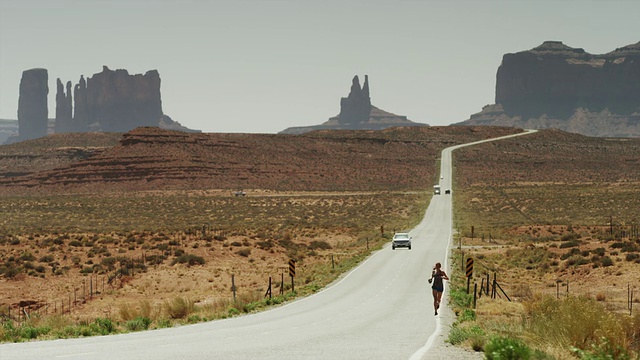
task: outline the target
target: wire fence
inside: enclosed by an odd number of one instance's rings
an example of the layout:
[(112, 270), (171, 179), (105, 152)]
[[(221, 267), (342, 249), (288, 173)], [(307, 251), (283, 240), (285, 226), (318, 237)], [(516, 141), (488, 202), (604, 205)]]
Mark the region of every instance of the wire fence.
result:
[(110, 291), (115, 291), (119, 289), (136, 276), (147, 271), (148, 266), (159, 266), (172, 255), (181, 254), (180, 248), (189, 246), (189, 240), (196, 238), (223, 238), (227, 236), (228, 231), (208, 225), (195, 227), (191, 227), (181, 232), (175, 234), (174, 239), (183, 239), (183, 241), (168, 242), (173, 245), (164, 244), (157, 249), (142, 251), (141, 255), (137, 257), (124, 256), (104, 258), (99, 267), (86, 266), (80, 269), (81, 273), (85, 275), (81, 283), (76, 283), (69, 287), (73, 289), (64, 296), (55, 299), (33, 300), (23, 300), (0, 307), (0, 318), (6, 320), (12, 320), (20, 323), (29, 320), (32, 315), (41, 315), (70, 314), (82, 307), (99, 296), (105, 296)]

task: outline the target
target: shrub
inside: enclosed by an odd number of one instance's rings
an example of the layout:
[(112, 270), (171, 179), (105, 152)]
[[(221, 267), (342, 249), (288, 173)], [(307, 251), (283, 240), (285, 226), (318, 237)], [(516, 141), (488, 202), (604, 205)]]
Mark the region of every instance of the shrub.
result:
[(640, 259), (640, 254), (636, 253), (627, 253), (625, 259), (625, 260), (630, 262), (635, 261), (639, 259)]
[(174, 256), (179, 257), (185, 254), (185, 251), (182, 249), (175, 249), (174, 252)]
[(83, 246), (82, 242), (81, 242), (77, 240), (73, 240), (69, 242), (69, 245), (75, 247), (81, 247)]
[(313, 250), (318, 249), (325, 250), (330, 249), (332, 248), (330, 244), (325, 241), (312, 241), (309, 246), (309, 249)]
[(45, 335), (50, 332), (51, 329), (47, 327), (37, 327), (30, 325), (25, 325), (20, 328), (20, 337), (27, 339), (35, 339), (39, 336), (41, 335)]
[(472, 321), (476, 320), (476, 314), (474, 310), (466, 308), (467, 309), (463, 309), (461, 314), (459, 316), (458, 321), (463, 322), (468, 321)]
[(151, 324), (151, 320), (149, 318), (145, 317), (136, 317), (135, 319), (127, 321), (125, 325), (126, 328), (131, 331), (139, 331), (146, 330), (148, 329), (150, 324)]
[(622, 252), (635, 252), (640, 251), (640, 248), (636, 245), (631, 242), (616, 242), (611, 245), (611, 248), (621, 249)]
[(234, 316), (240, 314), (240, 311), (237, 309), (233, 307), (230, 307), (228, 310), (228, 315), (230, 316)]
[(36, 260), (35, 256), (29, 252), (26, 252), (20, 255), (19, 260), (24, 261), (32, 261)]
[[(589, 263), (589, 261), (580, 255), (570, 256), (566, 261), (566, 265), (569, 266), (577, 266), (584, 265)], [(604, 262), (603, 265), (604, 267)]]
[(164, 308), (168, 316), (173, 319), (182, 319), (186, 317), (193, 312), (194, 308), (194, 301), (180, 297), (177, 297), (172, 300), (164, 302)]
[(605, 267), (612, 266), (613, 264), (613, 260), (608, 256), (604, 256), (601, 261), (602, 266)]
[(190, 323), (197, 323), (202, 321), (202, 319), (199, 315), (195, 314), (188, 317), (187, 322)]
[(188, 264), (189, 266), (196, 265), (204, 265), (206, 261), (202, 257), (191, 254), (185, 254), (176, 258), (172, 261), (171, 265), (175, 265), (177, 263), (184, 264)]
[(21, 273), (25, 271), (20, 267), (10, 265), (8, 266), (4, 266), (0, 267), (0, 275), (4, 275), (5, 278), (12, 278)]
[(260, 241), (256, 243), (259, 248), (263, 250), (269, 250), (273, 247), (273, 243), (270, 241)]
[(116, 331), (116, 327), (115, 325), (110, 319), (106, 318), (96, 318), (94, 322), (97, 328), (98, 332), (102, 335), (106, 335), (112, 333)]
[(508, 337), (502, 337), (498, 336), (490, 339), (484, 347), (485, 359), (490, 360), (502, 360), (531, 359), (531, 349), (520, 340)]
[(581, 253), (579, 249), (575, 248), (572, 249), (564, 254), (563, 254), (560, 256), (561, 260), (565, 260), (574, 255), (578, 255)]
[(448, 342), (453, 345), (457, 345), (460, 344), (468, 339), (468, 335), (466, 331), (458, 326), (453, 326), (450, 330), (449, 335), (447, 341)]
[(248, 257), (251, 253), (251, 250), (248, 248), (244, 248), (237, 251), (236, 250), (236, 254), (244, 257)]
[(570, 351), (583, 360), (607, 360), (611, 359), (622, 360), (630, 360), (631, 356), (626, 349), (619, 345), (612, 345), (608, 339), (603, 337), (599, 342), (591, 344), (591, 345), (589, 350), (583, 350), (578, 348), (572, 347)]
[(156, 325), (157, 328), (168, 328), (172, 327), (171, 321), (168, 319), (163, 319), (165, 318), (157, 320)]
[(454, 306), (460, 308), (467, 308), (471, 305), (473, 298), (473, 294), (468, 294), (461, 288), (457, 289), (452, 289), (450, 293), (450, 297)]
[(479, 326), (475, 325), (468, 327), (464, 327), (457, 323), (452, 326), (447, 341), (453, 345), (459, 344), (471, 338), (476, 338), (477, 341), (484, 343), (484, 337), (485, 333)]
[(115, 270), (116, 258), (112, 257), (107, 257), (102, 259), (101, 264), (105, 266), (110, 270)]
[(576, 247), (580, 245), (580, 241), (573, 239), (572, 240), (564, 242), (560, 244), (559, 248), (572, 248)]

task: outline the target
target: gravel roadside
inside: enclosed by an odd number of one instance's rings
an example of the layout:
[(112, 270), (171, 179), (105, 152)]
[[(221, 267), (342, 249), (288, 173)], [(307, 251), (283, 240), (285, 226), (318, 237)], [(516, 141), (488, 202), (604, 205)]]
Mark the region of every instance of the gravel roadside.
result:
[(448, 293), (445, 293), (443, 297), (447, 297), (447, 299), (443, 299), (443, 304), (438, 315), (441, 327), (440, 331), (433, 340), (432, 345), (420, 359), (423, 360), (439, 360), (443, 359), (450, 360), (477, 360), (484, 359), (484, 352), (476, 352), (452, 345), (446, 342), (451, 328), (456, 319), (456, 317), (452, 310), (447, 304), (448, 298)]

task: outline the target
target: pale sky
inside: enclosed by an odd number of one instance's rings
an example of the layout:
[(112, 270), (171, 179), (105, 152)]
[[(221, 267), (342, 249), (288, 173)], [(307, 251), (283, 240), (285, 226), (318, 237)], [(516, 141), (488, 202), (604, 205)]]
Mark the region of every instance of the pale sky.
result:
[(352, 77), (369, 75), (372, 104), (415, 121), (435, 125), (447, 125), (465, 120), (485, 106), (494, 102), (496, 72), (504, 54), (528, 50), (547, 40), (556, 40), (594, 54), (601, 54), (640, 41), (640, 1), (451, 1), (310, 1), (100, 0), (0, 0), (0, 118), (16, 120), (20, 80), (23, 70), (46, 67), (49, 75), (49, 118), (55, 117), (56, 78), (77, 84), (81, 74), (87, 78), (102, 71), (102, 65), (136, 74), (155, 69), (160, 73), (163, 112), (189, 128), (211, 132), (276, 133), (288, 127), (316, 125), (339, 113), (340, 98), (348, 95)]

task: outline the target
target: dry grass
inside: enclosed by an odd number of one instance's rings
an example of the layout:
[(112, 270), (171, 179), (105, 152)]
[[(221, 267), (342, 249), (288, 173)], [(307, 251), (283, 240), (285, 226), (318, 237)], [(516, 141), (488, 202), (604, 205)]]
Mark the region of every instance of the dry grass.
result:
[[(554, 131), (541, 131), (535, 135), (468, 148), (455, 153), (456, 175), (454, 214), (465, 256), (472, 256), (475, 260), (474, 282), (480, 283), (488, 273), (492, 282), (494, 277), (513, 301), (509, 303), (503, 295), (501, 299), (481, 298), (477, 304), (475, 326), (479, 326), (486, 338), (497, 335), (523, 339), (530, 346), (558, 359), (576, 358), (572, 346), (584, 355), (617, 358), (637, 354), (638, 333), (634, 320), (639, 314), (629, 315), (629, 294), (638, 287), (637, 279), (640, 272), (640, 234), (638, 230), (640, 215), (640, 199), (637, 195), (639, 168), (640, 140), (613, 141), (583, 137)], [(457, 251), (453, 261), (459, 261), (460, 256)]]
[[(13, 318), (18, 312), (18, 303), (24, 300), (35, 301), (30, 311), (47, 316), (55, 311), (59, 314), (62, 306), (75, 322), (98, 318), (107, 318), (126, 325), (128, 330), (170, 326), (173, 321), (192, 322), (231, 316), (284, 301), (291, 296), (311, 293), (321, 288), (386, 242), (388, 238), (380, 236), (379, 227), (383, 224), (389, 233), (395, 228), (409, 228), (419, 221), (430, 194), (425, 192), (319, 193), (254, 194), (240, 199), (223, 194), (181, 193), (170, 192), (165, 197), (159, 194), (136, 196), (129, 195), (102, 197), (73, 195), (48, 197), (45, 201), (27, 197), (0, 198), (0, 207), (23, 207), (25, 212), (9, 212), (0, 239), (0, 269), (6, 275), (0, 292), (3, 300), (0, 308), (5, 314), (10, 304)], [(274, 279), (273, 295), (280, 293), (280, 278), (290, 258), (297, 259), (296, 294), (289, 295), (291, 283), (285, 278), (284, 296), (266, 303), (262, 303), (269, 275)], [(148, 224), (149, 229), (125, 231), (119, 227), (129, 221)], [(36, 232), (24, 231), (34, 219), (42, 219), (43, 228)], [(232, 274), (237, 288), (235, 303), (230, 290)], [(74, 224), (73, 232), (67, 231), (70, 218)], [(74, 336), (70, 330), (64, 336)], [(9, 277), (9, 269), (16, 272)]]

